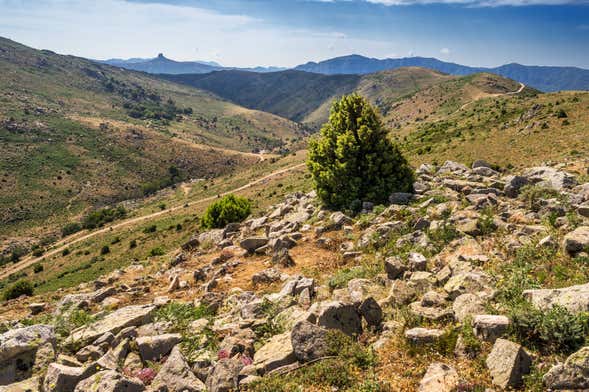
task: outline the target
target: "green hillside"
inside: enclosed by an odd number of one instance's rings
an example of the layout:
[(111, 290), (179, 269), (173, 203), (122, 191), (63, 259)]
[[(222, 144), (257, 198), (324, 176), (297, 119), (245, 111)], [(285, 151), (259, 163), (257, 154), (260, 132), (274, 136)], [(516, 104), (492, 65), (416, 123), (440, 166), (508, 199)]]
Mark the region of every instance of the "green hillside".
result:
[(77, 214), (82, 210), (142, 195), (185, 178), (213, 177), (256, 162), (260, 159), (252, 151), (286, 149), (304, 135), (304, 129), (291, 121), (266, 113), (248, 109), (217, 99), (209, 93), (159, 80), (147, 75), (98, 64), (84, 59), (32, 49), (0, 37), (0, 225), (3, 235), (20, 226), (50, 226), (57, 213)]

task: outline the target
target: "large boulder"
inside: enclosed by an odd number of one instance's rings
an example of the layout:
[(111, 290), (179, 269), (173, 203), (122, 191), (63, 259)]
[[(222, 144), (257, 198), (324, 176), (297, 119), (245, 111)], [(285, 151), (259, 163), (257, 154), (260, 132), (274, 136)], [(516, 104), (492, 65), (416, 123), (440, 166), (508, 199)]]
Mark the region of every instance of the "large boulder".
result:
[(84, 368), (80, 367), (72, 367), (55, 363), (49, 364), (43, 385), (43, 391), (48, 392), (73, 392), (79, 381), (83, 378), (84, 372)]
[(304, 320), (297, 323), (291, 332), (291, 342), (296, 359), (302, 362), (306, 362), (323, 357), (329, 354), (330, 350), (328, 329), (323, 328), (315, 325), (305, 320)]
[(175, 346), (173, 350), (153, 381), (150, 386), (150, 391), (156, 392), (198, 392), (207, 390), (204, 383), (197, 378), (191, 370), (180, 350), (179, 346)]
[(123, 375), (112, 370), (108, 370), (99, 372), (88, 378), (79, 382), (75, 389), (75, 392), (141, 392), (145, 390), (143, 383), (137, 379), (131, 379), (124, 376)]
[(337, 329), (349, 335), (358, 335), (362, 333), (362, 324), (360, 315), (353, 304), (348, 304), (338, 301), (328, 301), (314, 304), (310, 312), (316, 316), (317, 325), (330, 329)]
[(563, 242), (563, 247), (566, 252), (573, 256), (582, 251), (589, 250), (589, 226), (582, 226), (577, 228), (571, 232), (565, 235)]
[(556, 305), (561, 306), (574, 313), (581, 312), (585, 312), (589, 311), (589, 283), (581, 285), (577, 285), (559, 289), (537, 289), (525, 290), (523, 293), (524, 297), (529, 301), (537, 308), (541, 310), (547, 310)]
[(239, 373), (244, 366), (243, 362), (237, 358), (220, 359), (215, 365), (206, 380), (206, 385), (208, 392), (229, 392), (238, 390)]
[(21, 381), (8, 385), (0, 385), (0, 392), (39, 392), (41, 385), (41, 380), (37, 377), (33, 377), (28, 379)]
[(10, 330), (0, 335), (0, 362), (10, 359), (24, 353), (33, 351), (40, 346), (46, 343), (55, 343), (55, 336), (53, 327), (49, 325), (43, 325), (39, 324), (17, 329)]
[(493, 342), (507, 331), (510, 321), (506, 316), (498, 315), (476, 315), (473, 321), (473, 327), (475, 335), (479, 338), (486, 341)]
[(521, 188), (529, 184), (528, 178), (523, 176), (515, 176), (511, 175), (504, 178), (503, 180), (505, 184), (504, 189), (503, 189), (506, 196), (514, 198), (518, 196), (520, 192)]
[(566, 188), (571, 188), (575, 186), (577, 182), (574, 176), (566, 172), (558, 170), (554, 168), (542, 166), (543, 167), (535, 167), (526, 170), (524, 174), (532, 183), (538, 183), (543, 186), (550, 187), (559, 190)]
[(136, 340), (142, 360), (146, 362), (149, 361), (156, 361), (160, 359), (164, 356), (170, 353), (173, 348), (182, 340), (182, 336), (179, 334), (166, 334), (162, 335), (139, 337)]
[(516, 343), (503, 339), (497, 339), (491, 351), (486, 360), (487, 366), (491, 375), (493, 384), (503, 389), (519, 387), (523, 382), (523, 376), (530, 372), (531, 360), (530, 356), (522, 346)]
[(156, 306), (148, 305), (134, 305), (122, 308), (108, 315), (102, 319), (82, 328), (73, 331), (66, 341), (66, 344), (70, 346), (83, 346), (108, 332), (115, 334), (124, 328), (132, 326), (139, 326), (149, 322), (152, 314)]
[(582, 391), (589, 390), (589, 346), (582, 348), (568, 357), (564, 363), (558, 364), (551, 368), (543, 377), (543, 382), (546, 387), (551, 390), (569, 390)]
[(268, 242), (268, 238), (264, 237), (251, 237), (243, 239), (240, 243), (240, 247), (251, 253), (252, 253), (257, 249), (267, 244)]
[(450, 392), (455, 391), (455, 389), (458, 385), (459, 379), (458, 374), (454, 368), (443, 363), (436, 362), (431, 364), (428, 368), (424, 376), (419, 385), (418, 392)]
[(263, 373), (265, 373), (283, 366), (296, 362), (296, 358), (294, 352), (291, 340), (291, 334), (287, 332), (285, 333), (273, 336), (270, 340), (255, 353), (253, 365)]

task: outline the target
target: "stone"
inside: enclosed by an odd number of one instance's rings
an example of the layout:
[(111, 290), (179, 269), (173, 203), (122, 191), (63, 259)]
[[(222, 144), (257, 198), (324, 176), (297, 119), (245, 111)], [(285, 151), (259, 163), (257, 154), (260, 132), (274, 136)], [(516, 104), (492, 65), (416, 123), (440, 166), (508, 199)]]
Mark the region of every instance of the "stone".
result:
[(0, 385), (0, 392), (40, 392), (40, 387), (41, 381), (39, 377), (33, 377), (28, 379), (7, 385)]
[(437, 329), (429, 329), (417, 327), (405, 331), (405, 338), (414, 344), (418, 345), (434, 343), (438, 341), (445, 333), (443, 330)]
[(84, 345), (96, 339), (105, 333), (110, 332), (115, 334), (124, 328), (132, 326), (138, 326), (149, 322), (152, 314), (156, 306), (148, 305), (133, 305), (119, 309), (114, 312), (109, 314), (102, 319), (95, 322), (87, 326), (74, 330), (66, 340), (66, 345)]
[(28, 353), (47, 343), (55, 344), (55, 335), (53, 326), (47, 325), (39, 324), (26, 327), (14, 329), (8, 331), (0, 335), (0, 360), (2, 361), (10, 359), (25, 353)]
[(168, 334), (152, 336), (138, 337), (136, 341), (141, 357), (144, 362), (151, 361), (158, 361), (164, 356), (170, 353), (173, 348), (182, 340), (182, 335), (177, 333), (173, 334)]
[(521, 189), (525, 186), (529, 184), (528, 178), (523, 176), (515, 176), (511, 175), (504, 178), (503, 180), (505, 184), (503, 191), (504, 191), (505, 195), (509, 197), (514, 198), (518, 196)]
[(419, 317), (435, 321), (452, 320), (453, 318), (453, 311), (447, 308), (438, 306), (423, 306), (421, 301), (410, 303), (409, 308), (410, 312)]
[(280, 367), (288, 365), (296, 362), (296, 358), (294, 352), (291, 340), (291, 334), (287, 331), (286, 333), (275, 335), (264, 345), (257, 350), (253, 359), (253, 364), (263, 373), (271, 371)]
[(243, 362), (237, 358), (228, 358), (219, 360), (212, 369), (206, 380), (207, 392), (229, 392), (238, 390), (240, 372), (244, 367)]
[(475, 335), (479, 338), (486, 341), (492, 342), (492, 343), (506, 332), (510, 324), (510, 320), (506, 316), (498, 315), (476, 315), (473, 320), (473, 327)]
[(537, 308), (541, 310), (548, 310), (556, 305), (561, 306), (574, 313), (589, 311), (589, 283), (585, 284), (572, 286), (559, 289), (532, 289), (523, 291), (523, 296)]
[(99, 372), (79, 382), (74, 391), (77, 392), (141, 392), (145, 390), (143, 383), (137, 379), (131, 379), (124, 376), (123, 375), (112, 370), (108, 370)]
[(134, 352), (130, 352), (125, 359), (123, 365), (123, 369), (133, 371), (140, 370), (143, 368), (143, 364), (141, 360), (141, 358), (138, 354)]
[(224, 229), (215, 229), (199, 234), (198, 238), (198, 242), (202, 248), (209, 248), (217, 246), (224, 238)]
[(331, 226), (336, 230), (340, 229), (345, 225), (351, 224), (353, 221), (351, 218), (341, 212), (337, 211), (339, 212), (334, 212), (330, 217)]
[(571, 188), (578, 184), (574, 176), (568, 173), (549, 167), (543, 166), (541, 167), (536, 167), (528, 169), (523, 173), (528, 179), (534, 183), (538, 183), (542, 186), (552, 187), (557, 190), (561, 190), (567, 188)]
[(397, 279), (403, 275), (408, 269), (406, 265), (399, 257), (394, 256), (392, 257), (388, 257), (385, 261), (384, 267), (387, 274), (388, 279), (392, 280)]
[(78, 367), (71, 367), (55, 363), (49, 364), (43, 385), (43, 390), (46, 392), (73, 392), (84, 373), (84, 368)]
[(31, 315), (36, 315), (42, 312), (46, 309), (47, 304), (45, 303), (32, 303), (28, 305), (29, 310), (31, 313)]
[(291, 332), (291, 343), (296, 359), (301, 362), (307, 362), (326, 356), (331, 352), (329, 345), (328, 329), (323, 328), (315, 325), (305, 320), (296, 323)]
[(543, 382), (545, 387), (553, 391), (563, 390), (570, 391), (582, 391), (589, 390), (589, 346), (582, 348), (568, 357), (565, 361), (552, 367), (543, 377)]
[(434, 362), (429, 366), (423, 378), (420, 382), (418, 392), (453, 392), (458, 385), (459, 381), (459, 375), (454, 368), (446, 364), (438, 362)]
[(466, 318), (481, 314), (485, 312), (485, 301), (475, 294), (470, 293), (466, 293), (458, 296), (454, 301), (452, 308), (454, 312), (454, 316), (457, 321), (463, 322)]
[(396, 193), (392, 193), (389, 197), (389, 202), (394, 205), (407, 205), (412, 200), (414, 195), (412, 193), (402, 192), (394, 192)]
[(150, 391), (165, 392), (198, 392), (207, 390), (205, 384), (194, 375), (181, 352), (179, 346), (175, 346), (168, 358), (150, 385)]
[(466, 293), (473, 293), (491, 289), (491, 277), (483, 272), (471, 271), (462, 273), (452, 276), (444, 286), (444, 289), (448, 294), (451, 299), (455, 299), (460, 295)]
[(580, 252), (589, 250), (589, 226), (580, 226), (571, 232), (565, 235), (563, 242), (563, 247), (566, 252), (573, 256)]
[(105, 353), (101, 348), (94, 345), (88, 345), (79, 350), (76, 354), (76, 359), (81, 362), (85, 362), (89, 360), (97, 360), (105, 354)]
[(295, 265), (295, 263), (293, 259), (290, 255), (289, 251), (287, 248), (283, 248), (273, 253), (272, 258), (272, 264), (276, 265), (280, 265), (283, 267), (291, 267)]
[(255, 285), (268, 284), (280, 281), (281, 276), (281, 272), (274, 268), (270, 268), (265, 270), (264, 270), (254, 274), (252, 277), (252, 283)]
[(531, 360), (530, 356), (522, 346), (508, 340), (500, 338), (496, 340), (491, 352), (486, 359), (486, 364), (491, 375), (493, 384), (503, 389), (510, 388), (516, 388), (522, 385), (523, 381), (523, 376), (530, 372)]
[(367, 324), (372, 327), (379, 327), (383, 320), (383, 312), (381, 307), (373, 297), (368, 297), (360, 303), (358, 307), (358, 311), (363, 318), (365, 319)]
[(244, 239), (239, 243), (240, 247), (251, 253), (252, 253), (257, 249), (261, 247), (266, 245), (269, 241), (267, 237), (250, 237), (245, 239)]
[(411, 252), (408, 257), (408, 258), (407, 262), (410, 270), (413, 271), (425, 271), (426, 269), (427, 263), (427, 259), (420, 253), (415, 252)]
[(362, 334), (362, 326), (360, 314), (359, 314), (354, 305), (343, 303), (339, 301), (327, 301), (319, 303), (313, 305), (315, 308), (310, 312), (316, 315), (317, 325), (330, 329), (337, 329), (351, 336)]

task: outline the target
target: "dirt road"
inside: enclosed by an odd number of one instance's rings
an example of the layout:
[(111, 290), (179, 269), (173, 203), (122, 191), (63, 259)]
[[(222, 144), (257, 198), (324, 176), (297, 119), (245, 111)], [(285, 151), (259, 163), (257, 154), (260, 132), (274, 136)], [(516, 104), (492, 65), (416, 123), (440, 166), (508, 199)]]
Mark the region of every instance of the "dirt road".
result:
[[(43, 256), (35, 258), (31, 255), (26, 257), (17, 263), (8, 266), (0, 272), (0, 280), (20, 271), (38, 262), (47, 257), (49, 257), (61, 252), (65, 249), (72, 245), (106, 232), (136, 223), (146, 221), (165, 214), (194, 205), (215, 200), (218, 196), (216, 195), (176, 206), (150, 214), (125, 220), (91, 232), (83, 231), (67, 237), (54, 244), (51, 250), (47, 251)], [(232, 193), (238, 192), (265, 181), (271, 178), (305, 166), (305, 162), (282, 169), (278, 170), (244, 185), (221, 194), (221, 196)]]

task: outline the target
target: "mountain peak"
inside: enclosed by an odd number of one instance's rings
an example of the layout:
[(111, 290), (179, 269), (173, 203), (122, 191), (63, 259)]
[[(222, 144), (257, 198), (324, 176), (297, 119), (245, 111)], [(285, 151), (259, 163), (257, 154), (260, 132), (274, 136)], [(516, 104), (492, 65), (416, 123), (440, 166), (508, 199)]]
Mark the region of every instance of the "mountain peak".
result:
[(160, 60), (166, 59), (164, 55), (162, 54), (164, 53), (159, 53), (157, 57), (157, 59), (162, 59)]

